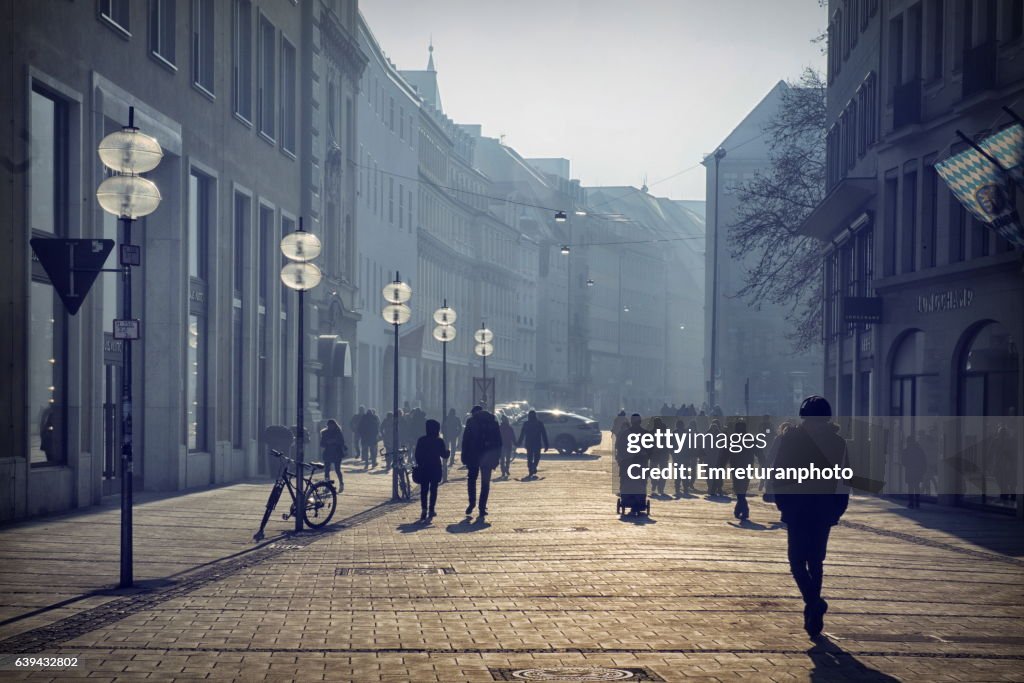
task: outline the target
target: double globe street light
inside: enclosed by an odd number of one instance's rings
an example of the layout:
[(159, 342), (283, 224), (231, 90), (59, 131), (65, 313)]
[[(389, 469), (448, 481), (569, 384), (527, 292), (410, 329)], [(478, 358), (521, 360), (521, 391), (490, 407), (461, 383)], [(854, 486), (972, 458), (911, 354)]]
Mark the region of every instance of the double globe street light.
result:
[(394, 342), (393, 365), (393, 401), (392, 424), (392, 500), (399, 500), (398, 477), (398, 468), (394, 466), (399, 450), (399, 326), (408, 322), (411, 318), (411, 310), (407, 303), (412, 298), (412, 290), (409, 285), (401, 281), (399, 272), (396, 271), (395, 280), (383, 287), (382, 294), (386, 304), (382, 309), (382, 316), (386, 322), (393, 325)]
[(494, 393), (488, 391), (488, 384), (486, 372), (486, 360), (488, 356), (492, 355), (494, 351), (494, 347), (492, 342), (494, 337), (493, 332), (482, 324), (481, 328), (474, 332), (474, 339), (476, 343), (474, 347), (474, 353), (482, 358), (482, 380), (481, 403), (483, 408), (489, 410), (494, 397), (488, 395)]
[[(322, 245), (317, 235), (304, 231), (302, 220), (300, 216), (297, 230), (284, 236), (280, 243), (281, 252), (288, 261), (282, 267), (280, 275), (283, 285), (298, 292), (297, 326), (298, 330), (297, 359), (296, 425), (295, 432), (296, 501), (306, 501), (302, 473), (304, 459), (305, 429), (304, 425), (305, 343), (304, 316), (304, 292), (318, 286), (322, 279), (322, 273), (318, 266), (310, 262), (321, 254)], [(305, 502), (296, 505), (295, 524), (295, 532), (302, 532), (305, 507)]]
[[(442, 308), (436, 309), (433, 314), (433, 319), (436, 324), (432, 334), (435, 339), (442, 343), (442, 411), (441, 415), (442, 433), (444, 433), (447, 420), (447, 344), (456, 338), (456, 331), (454, 324), (457, 316), (454, 310), (446, 305), (448, 300), (444, 299)], [(447, 466), (445, 472), (445, 481), (447, 478)], [(446, 441), (448, 436), (445, 432), (444, 436)]]
[(121, 510), (120, 587), (125, 588), (133, 586), (132, 512), (133, 500), (132, 364), (131, 340), (140, 338), (140, 321), (132, 319), (131, 267), (141, 265), (141, 247), (131, 244), (132, 221), (150, 214), (159, 206), (162, 197), (155, 183), (138, 175), (154, 170), (162, 159), (163, 151), (156, 139), (139, 131), (134, 124), (134, 107), (129, 107), (129, 120), (127, 126), (103, 138), (98, 146), (98, 154), (103, 165), (115, 173), (102, 182), (96, 192), (97, 200), (103, 210), (121, 219), (124, 224), (124, 235), (119, 253), (119, 259), (122, 287), (122, 318), (114, 322), (113, 336), (122, 340), (122, 364), (121, 409), (122, 431), (121, 458)]

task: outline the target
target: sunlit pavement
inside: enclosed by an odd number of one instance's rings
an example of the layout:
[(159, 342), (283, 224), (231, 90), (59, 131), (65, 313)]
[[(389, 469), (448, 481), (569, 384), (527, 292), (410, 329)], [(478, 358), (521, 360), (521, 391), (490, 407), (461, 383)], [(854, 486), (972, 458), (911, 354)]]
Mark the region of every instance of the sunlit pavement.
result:
[[(785, 535), (773, 506), (753, 503), (750, 524), (741, 528), (731, 516), (732, 505), (700, 498), (653, 500), (651, 520), (636, 524), (616, 516), (608, 453), (600, 457), (544, 458), (538, 480), (495, 482), (486, 522), (464, 519), (465, 485), (461, 479), (441, 487), (437, 517), (431, 525), (418, 524), (419, 504), (376, 506), (388, 494), (389, 477), (351, 473), (336, 524), (326, 532), (277, 537), (254, 549), (249, 537), (258, 523), (267, 485), (240, 485), (144, 504), (139, 510), (138, 574), (153, 580), (146, 591), (90, 597), (40, 612), (117, 579), (116, 510), (40, 522), (0, 530), (4, 653), (38, 652), (79, 658), (79, 668), (18, 673), (8, 666), (0, 676), (57, 679), (84, 675), (100, 680), (175, 679), (414, 681), (575, 680), (911, 680), (934, 681), (1024, 680), (1024, 534), (1018, 520), (949, 509), (910, 511), (888, 502), (858, 498), (833, 535), (826, 569), (827, 643), (813, 645), (802, 631), (801, 604), (785, 563)], [(512, 465), (515, 478), (526, 475), (523, 456)], [(290, 525), (277, 518), (267, 532), (286, 532)]]

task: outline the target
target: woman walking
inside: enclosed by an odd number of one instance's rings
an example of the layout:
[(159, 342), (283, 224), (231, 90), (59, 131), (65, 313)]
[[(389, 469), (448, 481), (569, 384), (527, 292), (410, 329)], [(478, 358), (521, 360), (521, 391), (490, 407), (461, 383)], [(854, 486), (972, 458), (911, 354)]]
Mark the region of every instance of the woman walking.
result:
[(415, 475), (416, 483), (420, 484), (421, 510), (420, 521), (426, 521), (434, 517), (438, 486), (441, 480), (444, 467), (443, 464), (450, 455), (444, 441), (440, 436), (440, 423), (436, 420), (430, 419), (425, 422), (426, 434), (417, 440), (414, 456), (416, 464)]
[(325, 479), (329, 480), (332, 467), (338, 475), (338, 492), (344, 491), (343, 475), (340, 466), (347, 450), (343, 433), (338, 423), (333, 419), (329, 419), (325, 428), (320, 431), (320, 446), (323, 452), (322, 459), (325, 465), (324, 473)]

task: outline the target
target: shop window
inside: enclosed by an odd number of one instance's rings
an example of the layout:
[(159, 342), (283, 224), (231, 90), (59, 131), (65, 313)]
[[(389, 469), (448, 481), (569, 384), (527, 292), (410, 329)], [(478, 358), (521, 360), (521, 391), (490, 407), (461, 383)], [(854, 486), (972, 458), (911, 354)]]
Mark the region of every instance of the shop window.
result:
[(208, 426), (206, 413), (208, 378), (208, 252), (212, 228), (215, 192), (213, 179), (194, 170), (189, 175), (188, 217), (189, 279), (188, 301), (189, 321), (187, 333), (186, 402), (186, 423), (187, 445), (189, 451), (206, 451), (208, 447)]
[(960, 380), (961, 386), (959, 411), (961, 415), (974, 416), (1013, 416), (1021, 413), (1016, 401), (1019, 372), (1019, 353), (1017, 345), (1008, 328), (997, 322), (990, 322), (975, 332), (969, 344), (965, 347), (960, 360)]

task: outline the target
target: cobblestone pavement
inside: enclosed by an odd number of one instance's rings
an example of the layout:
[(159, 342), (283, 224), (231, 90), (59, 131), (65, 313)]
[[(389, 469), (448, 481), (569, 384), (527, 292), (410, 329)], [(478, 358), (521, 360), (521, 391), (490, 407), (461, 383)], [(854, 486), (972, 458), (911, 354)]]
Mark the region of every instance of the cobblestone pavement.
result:
[[(418, 525), (418, 505), (356, 505), (359, 485), (364, 504), (380, 499), (385, 477), (350, 476), (341, 524), (324, 533), (282, 537), (255, 550), (201, 566), (141, 593), (114, 596), (25, 626), (25, 618), (3, 628), (0, 652), (79, 657), (77, 669), (15, 671), (7, 664), (0, 676), (53, 680), (83, 676), (101, 680), (330, 680), (375, 681), (614, 680), (848, 680), (993, 681), (1024, 680), (1024, 537), (1020, 521), (960, 510), (926, 508), (913, 512), (884, 501), (855, 498), (843, 525), (834, 529), (826, 571), (828, 643), (813, 645), (802, 631), (801, 604), (785, 563), (785, 533), (772, 506), (754, 503), (751, 523), (741, 526), (731, 518), (731, 505), (703, 498), (653, 499), (652, 519), (633, 524), (616, 516), (606, 452), (599, 457), (546, 458), (538, 480), (495, 482), (487, 521), (464, 519), (464, 482), (442, 485), (434, 524)], [(189, 518), (188, 511), (212, 505), (207, 496), (232, 502), (221, 513), (236, 522), (226, 531), (241, 543), (266, 487), (249, 493), (243, 485), (152, 503)], [(189, 535), (174, 524), (177, 544), (159, 560), (169, 569), (224, 552), (230, 545), (213, 530)], [(14, 584), (6, 560), (14, 530), (30, 548), (49, 533), (45, 524), (3, 531), (5, 611), (14, 609), (7, 585), (29, 586), (29, 576)], [(522, 458), (512, 466), (515, 476), (526, 474)], [(75, 592), (78, 580), (66, 582), (66, 595)], [(114, 551), (97, 547), (97, 558)], [(116, 573), (116, 554), (107, 562)]]

